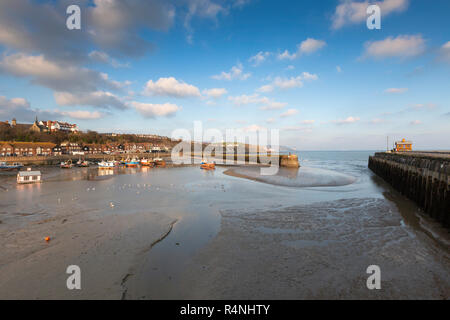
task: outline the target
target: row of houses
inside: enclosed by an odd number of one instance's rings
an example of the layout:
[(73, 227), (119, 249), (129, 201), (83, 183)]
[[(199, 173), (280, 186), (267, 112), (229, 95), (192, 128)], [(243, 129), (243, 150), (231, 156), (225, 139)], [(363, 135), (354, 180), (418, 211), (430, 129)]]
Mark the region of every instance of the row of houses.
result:
[(38, 143), (28, 142), (0, 142), (0, 156), (34, 156), (38, 155), (47, 156), (55, 154), (58, 149), (56, 145), (52, 143), (42, 142)]
[(46, 156), (68, 154), (73, 155), (96, 154), (129, 153), (169, 152), (169, 148), (165, 146), (156, 145), (149, 143), (135, 143), (113, 144), (81, 144), (70, 142), (64, 142), (59, 145), (47, 142), (0, 142), (0, 156)]

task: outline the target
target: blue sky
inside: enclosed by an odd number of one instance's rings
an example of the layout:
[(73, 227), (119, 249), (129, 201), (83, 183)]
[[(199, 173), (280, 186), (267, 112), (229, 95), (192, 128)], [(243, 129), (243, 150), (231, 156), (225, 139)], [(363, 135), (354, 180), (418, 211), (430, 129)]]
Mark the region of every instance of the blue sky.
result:
[[(175, 128), (193, 129), (193, 121), (200, 120), (205, 128), (240, 128), (249, 132), (263, 128), (280, 130), (280, 143), (303, 150), (384, 149), (387, 135), (392, 140), (406, 138), (413, 140), (416, 149), (450, 149), (450, 29), (448, 21), (450, 2), (444, 0), (324, 1), (212, 0), (142, 1), (133, 0), (51, 1), (5, 0), (0, 3), (0, 120), (9, 120), (14, 117), (23, 122), (31, 122), (36, 115), (41, 119), (59, 119), (77, 123), (81, 128), (107, 132), (155, 133), (170, 136)], [(68, 4), (78, 4), (81, 9), (81, 30), (67, 30), (65, 23)], [(368, 30), (365, 11), (369, 4), (377, 4), (381, 9), (381, 30)]]

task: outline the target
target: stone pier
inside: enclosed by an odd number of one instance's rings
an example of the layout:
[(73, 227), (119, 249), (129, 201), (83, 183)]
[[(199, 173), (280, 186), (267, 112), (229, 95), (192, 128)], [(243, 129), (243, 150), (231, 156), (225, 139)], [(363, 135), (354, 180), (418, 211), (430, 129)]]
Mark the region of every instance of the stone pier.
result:
[(450, 152), (416, 152), (394, 153), (381, 152), (369, 157), (369, 167), (372, 171), (394, 187), (398, 191), (413, 201), (425, 212), (448, 228), (450, 228)]

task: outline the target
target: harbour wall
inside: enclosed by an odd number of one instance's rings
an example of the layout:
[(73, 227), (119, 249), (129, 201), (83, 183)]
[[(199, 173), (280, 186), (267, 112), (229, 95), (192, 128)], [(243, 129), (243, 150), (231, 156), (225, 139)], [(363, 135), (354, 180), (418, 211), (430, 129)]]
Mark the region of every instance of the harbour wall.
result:
[(381, 152), (369, 157), (369, 167), (372, 171), (394, 187), (398, 191), (413, 201), (425, 212), (430, 216), (450, 229), (450, 153), (423, 153), (419, 152), (403, 153), (389, 153)]

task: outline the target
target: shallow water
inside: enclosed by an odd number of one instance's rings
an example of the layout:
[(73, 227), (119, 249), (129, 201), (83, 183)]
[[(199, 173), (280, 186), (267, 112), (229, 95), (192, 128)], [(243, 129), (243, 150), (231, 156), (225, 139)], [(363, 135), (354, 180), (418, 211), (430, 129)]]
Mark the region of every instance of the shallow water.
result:
[[(303, 152), (298, 154), (302, 165), (297, 173), (283, 169), (278, 176), (261, 178), (264, 183), (258, 181), (257, 168), (236, 168), (241, 175), (247, 175), (250, 179), (235, 177), (224, 174), (229, 168), (219, 167), (214, 171), (204, 171), (194, 167), (100, 170), (92, 168), (80, 168), (69, 170), (47, 167), (42, 169), (45, 181), (40, 185), (16, 186), (14, 176), (1, 175), (0, 218), (3, 225), (11, 228), (26, 227), (29, 222), (60, 215), (68, 211), (85, 211), (105, 215), (124, 215), (143, 211), (158, 212), (177, 220), (170, 234), (150, 250), (132, 269), (124, 282), (127, 289), (125, 299), (204, 298), (391, 298), (448, 298), (450, 284), (448, 247), (445, 243), (448, 234), (422, 216), (416, 205), (402, 197), (367, 169), (368, 156), (374, 152)], [(379, 263), (390, 282), (389, 290), (371, 296), (365, 285), (365, 267)], [(416, 283), (405, 283), (405, 274), (417, 279)]]

